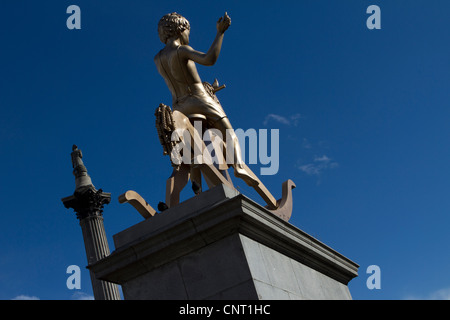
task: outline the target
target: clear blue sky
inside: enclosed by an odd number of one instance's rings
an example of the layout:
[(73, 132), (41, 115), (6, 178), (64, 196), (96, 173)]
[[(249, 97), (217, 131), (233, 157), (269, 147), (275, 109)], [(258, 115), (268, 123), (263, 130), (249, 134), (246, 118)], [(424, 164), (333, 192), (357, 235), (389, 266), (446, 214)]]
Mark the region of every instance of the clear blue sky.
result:
[[(110, 246), (113, 251), (112, 235), (142, 220), (130, 205), (120, 205), (116, 197), (128, 190), (137, 190), (153, 207), (164, 198), (165, 182), (171, 171), (169, 159), (163, 156), (154, 126), (154, 109), (162, 102), (171, 103), (169, 92), (153, 65), (153, 57), (162, 47), (155, 30), (162, 15), (176, 10), (191, 21), (191, 46), (206, 52), (214, 38), (216, 20), (227, 10), (233, 22), (225, 37), (222, 53), (216, 66), (198, 68), (203, 80), (212, 82), (216, 77), (228, 87), (218, 94), (234, 128), (280, 129), (280, 169), (277, 175), (260, 177), (277, 198), (281, 195), (281, 183), (289, 178), (295, 181), (293, 224), (359, 264), (360, 274), (349, 286), (354, 299), (450, 298), (449, 226), (450, 222), (450, 128), (450, 44), (448, 40), (450, 3), (446, 0), (294, 1), (106, 1), (66, 0), (26, 1), (1, 0), (0, 5), (0, 193), (1, 230), (0, 235), (0, 299), (12, 299), (21, 295), (43, 299), (75, 299), (92, 294), (80, 227), (73, 211), (64, 209), (60, 198), (73, 194), (74, 186), (70, 156), (72, 144), (77, 144), (84, 153), (84, 160), (96, 187), (112, 193), (112, 203), (104, 208), (105, 224)], [(82, 269), (82, 288), (76, 293), (66, 288), (66, 267), (78, 264)], [(68, 30), (66, 8), (73, 3), (81, 7), (82, 30)], [(368, 30), (366, 8), (373, 3), (381, 7), (382, 30)], [(368, 290), (366, 268), (377, 264), (381, 269), (381, 290)], [(235, 179), (242, 192), (262, 204), (257, 195)], [(182, 199), (193, 196), (188, 189)]]

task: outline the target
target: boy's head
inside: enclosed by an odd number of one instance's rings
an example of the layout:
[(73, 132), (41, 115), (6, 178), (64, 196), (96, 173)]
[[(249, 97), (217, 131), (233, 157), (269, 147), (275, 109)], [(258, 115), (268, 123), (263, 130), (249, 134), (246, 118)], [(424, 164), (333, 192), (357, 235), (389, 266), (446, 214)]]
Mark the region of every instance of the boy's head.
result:
[(161, 42), (166, 44), (167, 40), (173, 37), (179, 37), (186, 30), (190, 30), (190, 25), (187, 19), (180, 15), (176, 13), (170, 13), (162, 17), (158, 25), (158, 31)]

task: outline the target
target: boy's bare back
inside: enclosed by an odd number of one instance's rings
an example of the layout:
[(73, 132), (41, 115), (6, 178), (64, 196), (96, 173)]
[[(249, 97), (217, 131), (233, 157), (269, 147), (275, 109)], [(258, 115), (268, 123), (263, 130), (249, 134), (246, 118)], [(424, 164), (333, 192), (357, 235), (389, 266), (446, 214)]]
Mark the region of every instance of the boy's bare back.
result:
[[(155, 63), (159, 72), (165, 80), (172, 94), (174, 104), (183, 98), (188, 95), (204, 94), (205, 90), (195, 64), (196, 63), (207, 66), (214, 65), (219, 56), (223, 39), (224, 33), (231, 24), (231, 20), (226, 12), (223, 18), (222, 16), (217, 23), (217, 34), (213, 43), (207, 53), (203, 53), (195, 50), (189, 45), (190, 27), (186, 27), (183, 31), (168, 37), (165, 41), (166, 47), (159, 52), (155, 57)], [(179, 19), (184, 19), (181, 15)]]

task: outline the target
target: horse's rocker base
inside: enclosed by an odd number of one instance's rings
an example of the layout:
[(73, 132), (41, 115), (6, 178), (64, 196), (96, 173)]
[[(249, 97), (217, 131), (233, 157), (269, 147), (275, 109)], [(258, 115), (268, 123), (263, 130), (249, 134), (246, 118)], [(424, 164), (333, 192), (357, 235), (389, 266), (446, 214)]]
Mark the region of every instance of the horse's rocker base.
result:
[(156, 214), (156, 210), (151, 207), (137, 192), (131, 190), (119, 196), (119, 203), (123, 204), (124, 203), (128, 203), (132, 205), (141, 215), (144, 219), (148, 219), (152, 217)]
[[(282, 184), (282, 198), (276, 202), (275, 208), (267, 205), (265, 208), (273, 214), (288, 222), (291, 218), (293, 207), (293, 202), (292, 191), (296, 186), (292, 180), (288, 180)], [(136, 192), (131, 190), (119, 196), (119, 204), (130, 203), (141, 215), (145, 219), (149, 219), (155, 216), (157, 212)], [(173, 179), (168, 179), (166, 188), (173, 191), (176, 185)], [(230, 183), (223, 183), (223, 185), (237, 192)], [(179, 195), (179, 192), (170, 192), (171, 195)], [(177, 198), (176, 201), (177, 205), (180, 198)]]
[(358, 265), (319, 241), (275, 215), (267, 209), (225, 185), (219, 185), (179, 204), (149, 219), (143, 221), (113, 236), (115, 249), (111, 255), (88, 267), (98, 279), (121, 284), (125, 300), (192, 300), (213, 299), (238, 300), (341, 299), (351, 299), (347, 283), (357, 275)]

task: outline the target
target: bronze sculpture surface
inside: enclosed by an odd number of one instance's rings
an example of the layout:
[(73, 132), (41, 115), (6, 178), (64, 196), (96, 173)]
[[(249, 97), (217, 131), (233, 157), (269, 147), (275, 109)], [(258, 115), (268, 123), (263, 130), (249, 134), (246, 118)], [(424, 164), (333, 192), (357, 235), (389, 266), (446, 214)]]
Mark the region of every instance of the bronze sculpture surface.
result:
[[(194, 191), (197, 195), (201, 190), (202, 175), (210, 188), (222, 183), (234, 187), (227, 170), (229, 166), (233, 167), (235, 176), (242, 179), (248, 185), (254, 188), (267, 204), (266, 208), (286, 221), (290, 218), (292, 210), (292, 196), (291, 191), (296, 185), (290, 180), (284, 182), (282, 190), (282, 197), (278, 202), (254, 173), (247, 167), (242, 158), (239, 141), (227, 116), (215, 93), (226, 86), (219, 86), (217, 79), (212, 85), (206, 82), (202, 82), (197, 70), (196, 64), (207, 66), (213, 66), (219, 57), (225, 33), (231, 25), (231, 20), (227, 13), (216, 22), (217, 33), (212, 45), (206, 53), (195, 50), (189, 45), (190, 25), (187, 19), (177, 13), (170, 13), (162, 17), (158, 25), (158, 31), (161, 42), (166, 46), (153, 58), (158, 71), (163, 78), (172, 95), (172, 109), (164, 104), (160, 105), (155, 112), (157, 132), (166, 155), (170, 155), (174, 169), (172, 175), (166, 182), (166, 200), (165, 207), (170, 208), (178, 204), (180, 192), (191, 179)], [(213, 163), (198, 161), (197, 149), (202, 156), (208, 148), (202, 138), (204, 132), (195, 125), (200, 122), (207, 130), (214, 129), (217, 133), (211, 141), (223, 139), (223, 144), (213, 146), (217, 161)], [(135, 191), (129, 192), (119, 198), (121, 203), (129, 202), (147, 219), (156, 213)]]
[(236, 176), (244, 179), (250, 185), (259, 184), (245, 168), (244, 169), (239, 143), (232, 126), (220, 103), (209, 94), (198, 73), (195, 63), (207, 66), (214, 65), (219, 57), (225, 32), (231, 25), (231, 18), (226, 14), (218, 20), (216, 37), (207, 53), (200, 52), (189, 46), (190, 24), (184, 17), (176, 13), (171, 13), (164, 16), (160, 21), (158, 27), (160, 39), (166, 46), (153, 58), (159, 72), (164, 79), (172, 94), (173, 109), (181, 112), (188, 117), (193, 118), (200, 115), (205, 117), (208, 127), (217, 129), (222, 133), (222, 137), (226, 137), (228, 133), (233, 140), (234, 146), (234, 160), (232, 164), (234, 168)]

